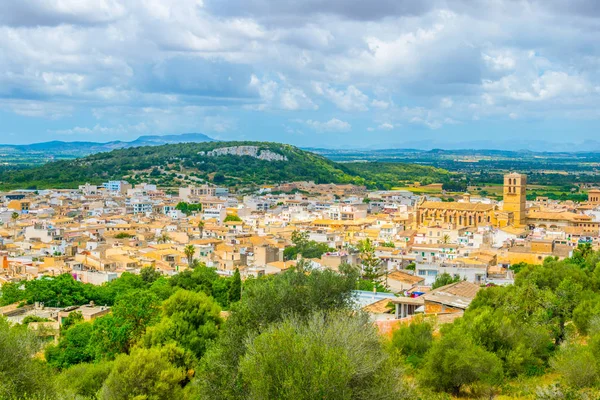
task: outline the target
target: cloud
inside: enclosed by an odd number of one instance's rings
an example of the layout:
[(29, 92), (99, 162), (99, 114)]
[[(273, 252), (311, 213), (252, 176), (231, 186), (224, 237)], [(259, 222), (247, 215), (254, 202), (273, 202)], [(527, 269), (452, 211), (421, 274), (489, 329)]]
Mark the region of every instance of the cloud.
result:
[(355, 111), (367, 111), (368, 109), (367, 105), (370, 98), (353, 85), (348, 86), (345, 90), (337, 90), (327, 85), (317, 83), (313, 85), (316, 93), (323, 96), (336, 105), (338, 109), (348, 112)]
[(378, 129), (383, 130), (390, 130), (394, 129), (394, 125), (390, 123), (383, 123), (378, 126)]
[(132, 132), (137, 133), (143, 133), (147, 131), (146, 125), (142, 123), (135, 126), (125, 126), (121, 125), (109, 127), (97, 124), (92, 127), (83, 127), (77, 126), (69, 129), (57, 130), (49, 130), (50, 133), (61, 135), (109, 135), (113, 136)]
[(274, 109), (281, 109), (290, 111), (310, 109), (315, 110), (319, 108), (306, 93), (300, 88), (294, 87), (287, 82), (284, 77), (279, 77), (279, 81), (270, 80), (267, 78), (261, 80), (257, 76), (252, 75), (250, 80), (249, 87), (257, 91), (262, 101), (263, 102), (250, 108), (259, 110)]
[(310, 120), (306, 120), (306, 124), (313, 129), (318, 132), (348, 132), (351, 128), (351, 124), (345, 121), (340, 120), (336, 118), (333, 118), (325, 122), (322, 122)]
[(440, 102), (440, 106), (443, 108), (450, 108), (452, 107), (454, 103), (452, 99), (448, 97), (444, 97), (446, 98), (442, 98)]
[(126, 8), (116, 0), (97, 0), (90, 2), (75, 0), (45, 0), (41, 1), (29, 0), (19, 0), (5, 6), (0, 14), (0, 24), (4, 24), (12, 26), (55, 26), (63, 24), (90, 25), (113, 22), (126, 15)]
[(371, 106), (379, 109), (384, 109), (384, 110), (389, 108), (390, 104), (389, 102), (381, 100), (373, 99), (371, 103)]
[[(372, 125), (377, 135), (386, 136), (385, 123), (412, 133), (443, 129), (460, 122), (466, 136), (476, 137), (482, 126), (511, 120), (511, 115), (519, 115), (512, 125), (522, 123), (524, 132), (514, 130), (513, 135), (535, 134), (525, 123), (548, 120), (570, 123), (600, 119), (597, 105), (600, 100), (600, 46), (592, 32), (597, 32), (600, 7), (594, 0), (561, 1), (557, 0), (497, 0), (483, 4), (465, 0), (378, 0), (370, 3), (358, 0), (176, 0), (99, 0), (91, 2), (73, 0), (5, 1), (0, 16), (0, 108), (5, 127), (0, 132), (42, 132), (46, 137), (69, 126), (91, 130), (86, 135), (100, 137), (104, 132), (88, 120), (97, 117), (99, 127), (114, 130), (114, 135), (129, 134), (129, 127), (143, 123), (149, 132), (204, 130), (260, 139), (285, 141), (285, 122), (295, 119), (312, 122), (302, 137), (308, 143), (315, 132), (344, 131), (348, 140), (360, 145), (365, 127)], [(336, 124), (332, 114), (353, 124)], [(580, 134), (593, 137), (590, 129)], [(10, 116), (11, 126), (6, 125), (6, 115)]]

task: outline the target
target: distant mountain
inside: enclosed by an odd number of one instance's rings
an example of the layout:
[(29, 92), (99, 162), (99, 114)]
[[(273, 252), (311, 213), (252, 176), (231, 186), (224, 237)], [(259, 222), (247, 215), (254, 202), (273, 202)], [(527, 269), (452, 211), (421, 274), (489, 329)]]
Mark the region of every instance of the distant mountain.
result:
[[(113, 150), (127, 148), (145, 146), (157, 146), (166, 144), (189, 143), (211, 142), (216, 140), (204, 134), (198, 133), (184, 133), (186, 134), (157, 136), (142, 136), (131, 142), (123, 141), (114, 141), (102, 143), (78, 141), (71, 142), (59, 141), (53, 141), (22, 145), (0, 144), (0, 151), (7, 154), (4, 158), (8, 158), (5, 162), (10, 162), (12, 157), (17, 157), (26, 156), (30, 164), (40, 164), (56, 158), (65, 159), (70, 159)], [(4, 161), (1, 157), (0, 161)]]
[[(438, 182), (448, 177), (448, 172), (437, 168), (399, 163), (392, 164), (376, 163), (368, 165), (334, 162), (324, 157), (286, 144), (263, 142), (214, 142), (169, 144), (158, 146), (147, 146), (118, 149), (109, 152), (90, 155), (79, 159), (56, 161), (37, 167), (0, 171), (0, 185), (1, 189), (32, 188), (74, 188), (87, 182), (97, 184), (114, 179), (125, 179), (133, 183), (145, 182), (174, 187), (205, 182), (229, 186), (240, 186), (270, 184), (294, 181), (313, 181), (317, 183), (350, 183), (384, 188), (401, 185), (402, 183), (426, 180)], [(172, 140), (162, 136), (160, 140)], [(152, 137), (150, 141), (154, 144), (156, 139)]]

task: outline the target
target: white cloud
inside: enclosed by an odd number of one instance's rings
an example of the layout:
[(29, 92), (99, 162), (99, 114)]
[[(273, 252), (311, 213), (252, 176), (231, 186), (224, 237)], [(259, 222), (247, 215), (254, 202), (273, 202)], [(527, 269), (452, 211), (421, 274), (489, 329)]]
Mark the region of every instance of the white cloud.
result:
[(328, 123), (330, 108), (353, 114), (352, 124), (363, 126), (375, 119), (374, 131), (383, 130), (382, 123), (409, 128), (411, 123), (435, 129), (457, 122), (464, 124), (517, 114), (519, 120), (598, 118), (597, 105), (600, 100), (600, 49), (593, 34), (596, 15), (593, 0), (581, 0), (567, 7), (556, 2), (496, 0), (483, 7), (474, 3), (454, 2), (406, 2), (386, 0), (368, 10), (357, 0), (292, 2), (269, 0), (254, 1), (148, 0), (100, 0), (89, 2), (73, 0), (5, 1), (0, 16), (0, 108), (23, 118), (72, 118), (68, 125), (90, 130), (89, 135), (101, 135), (103, 131), (77, 119), (84, 115), (110, 116), (111, 121), (102, 120), (100, 127), (116, 130), (145, 123), (150, 132), (201, 129), (217, 132), (245, 130), (247, 135), (260, 131), (252, 112), (271, 111), (270, 118), (297, 118), (313, 122), (313, 129), (345, 131), (351, 127)]
[(378, 129), (383, 130), (390, 130), (394, 129), (394, 125), (390, 123), (383, 123), (378, 126)]
[(266, 79), (261, 81), (258, 77), (252, 74), (249, 86), (257, 91), (263, 103), (256, 108), (261, 110), (268, 109), (280, 109), (292, 111), (299, 110), (305, 110), (310, 109), (315, 110), (319, 108), (306, 93), (301, 89), (290, 85), (284, 76), (279, 76), (280, 83)]
[(367, 104), (370, 98), (353, 85), (348, 86), (345, 90), (337, 90), (327, 85), (316, 83), (314, 87), (315, 92), (325, 97), (337, 106), (340, 110), (348, 112), (355, 111), (364, 111), (368, 110)]
[(306, 124), (313, 129), (318, 132), (345, 132), (351, 130), (351, 124), (345, 121), (335, 118), (331, 118), (329, 121), (323, 122), (311, 120), (307, 120)]
[(77, 126), (69, 129), (57, 130), (51, 130), (48, 132), (63, 135), (117, 135), (131, 133), (143, 133), (147, 131), (147, 126), (143, 123), (133, 126), (126, 126), (120, 125), (108, 127), (97, 124), (92, 127), (83, 127)]
[(444, 97), (446, 98), (442, 98), (440, 102), (440, 106), (443, 108), (450, 108), (452, 107), (454, 103), (452, 99), (448, 97)]
[(371, 103), (371, 106), (376, 107), (374, 108), (384, 109), (384, 110), (389, 108), (390, 104), (389, 102), (381, 100), (373, 99)]

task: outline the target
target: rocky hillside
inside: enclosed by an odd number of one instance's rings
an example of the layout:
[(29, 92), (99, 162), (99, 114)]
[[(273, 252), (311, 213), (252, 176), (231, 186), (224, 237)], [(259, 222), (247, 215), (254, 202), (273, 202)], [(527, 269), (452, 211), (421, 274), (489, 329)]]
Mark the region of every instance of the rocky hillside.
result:
[[(255, 184), (265, 184), (304, 180), (314, 181), (318, 183), (350, 183), (375, 187), (384, 187), (400, 184), (400, 180), (411, 181), (424, 179), (439, 180), (447, 176), (447, 171), (408, 164), (393, 164), (393, 177), (390, 182), (390, 166), (381, 163), (369, 169), (358, 169), (350, 164), (336, 163), (323, 157), (286, 144), (259, 142), (206, 142), (202, 143), (185, 143), (114, 150), (110, 152), (91, 155), (80, 159), (52, 162), (40, 167), (0, 172), (0, 189), (29, 188), (72, 188), (84, 183), (98, 184), (111, 179), (126, 179), (134, 183), (144, 182), (155, 183), (162, 186), (179, 186), (190, 183), (209, 182), (221, 185), (235, 186)], [(379, 180), (379, 175), (385, 176), (384, 180)]]

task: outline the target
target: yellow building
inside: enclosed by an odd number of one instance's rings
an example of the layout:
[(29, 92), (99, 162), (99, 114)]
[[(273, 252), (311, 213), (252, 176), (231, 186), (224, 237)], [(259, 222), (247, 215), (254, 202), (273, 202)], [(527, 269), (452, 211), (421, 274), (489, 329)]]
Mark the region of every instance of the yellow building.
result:
[(493, 204), (462, 202), (449, 202), (421, 201), (417, 206), (417, 222), (419, 226), (435, 226), (450, 225), (457, 228), (484, 226), (494, 224), (495, 220), (494, 215), (495, 206)]
[(502, 210), (498, 210), (496, 205), (487, 203), (471, 202), (471, 196), (466, 192), (461, 202), (426, 201), (422, 199), (417, 205), (416, 212), (416, 227), (431, 226), (437, 226), (450, 227), (454, 229), (467, 227), (492, 226), (504, 227), (509, 226), (522, 227), (527, 226), (526, 193), (527, 177), (522, 174), (511, 173), (504, 176), (504, 205)]
[(502, 210), (508, 214), (512, 214), (512, 218), (508, 218), (512, 221), (512, 225), (518, 227), (527, 226), (526, 196), (527, 178), (525, 174), (512, 173), (504, 176), (504, 184), (503, 197), (504, 201)]

